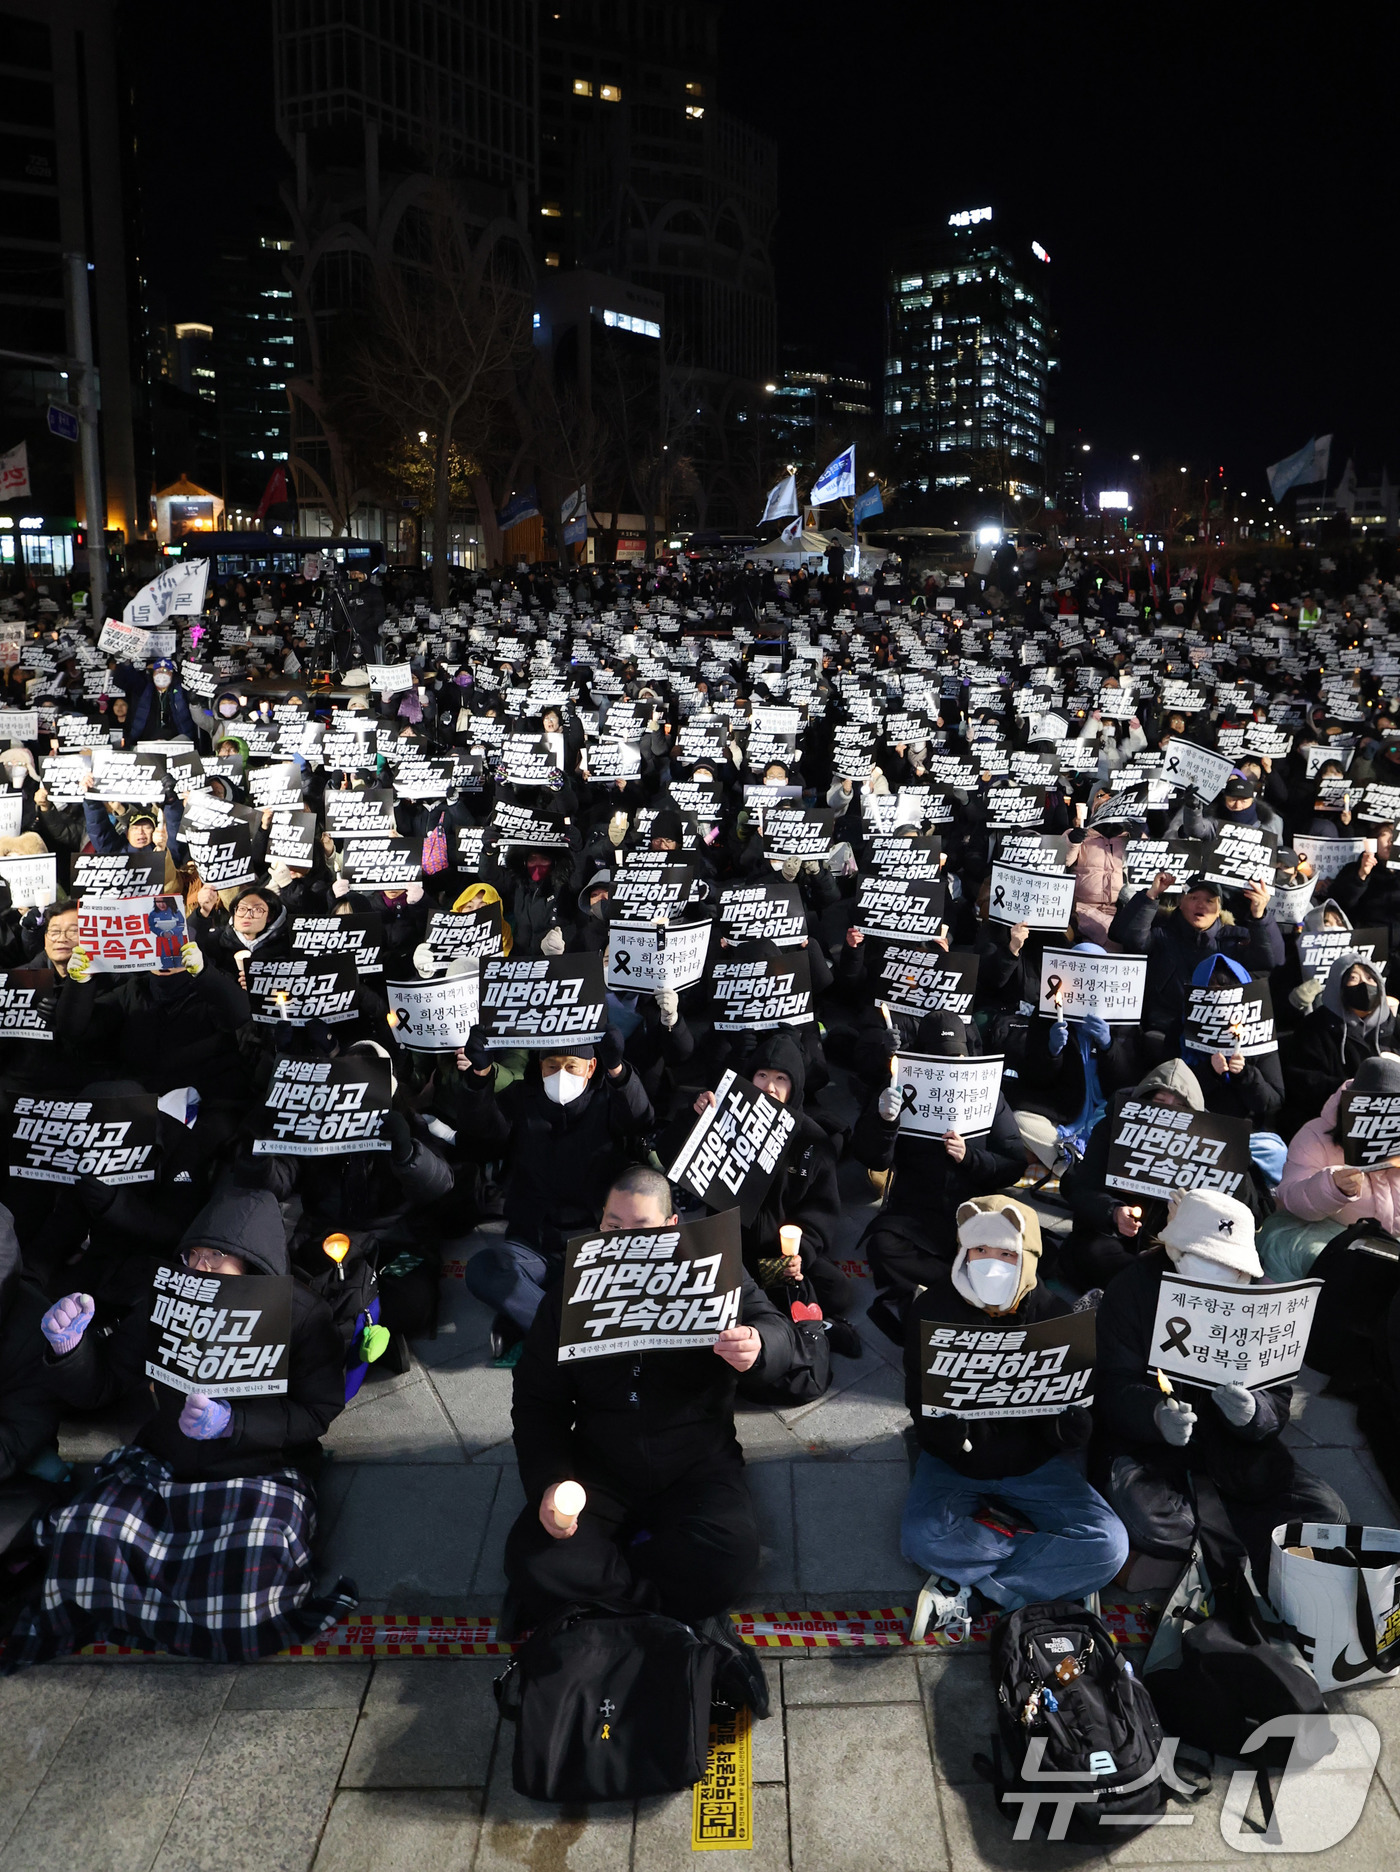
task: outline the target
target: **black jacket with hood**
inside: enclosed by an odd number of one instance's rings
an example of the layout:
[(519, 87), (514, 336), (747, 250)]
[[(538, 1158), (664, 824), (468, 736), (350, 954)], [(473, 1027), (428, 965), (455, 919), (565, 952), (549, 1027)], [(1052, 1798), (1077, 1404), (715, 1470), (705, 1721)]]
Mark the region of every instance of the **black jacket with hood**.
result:
[(45, 1341), (39, 1325), (47, 1304), (42, 1292), (22, 1272), (20, 1248), (9, 1210), (0, 1205), (0, 1484), (19, 1479), (30, 1462), (54, 1444), (59, 1418), (58, 1407), (46, 1379), (44, 1364)]
[(787, 1074), (793, 1086), (786, 1106), (798, 1119), (782, 1165), (767, 1190), (754, 1222), (743, 1231), (745, 1261), (751, 1272), (756, 1271), (760, 1259), (771, 1260), (780, 1256), (779, 1227), (785, 1223), (801, 1225), (804, 1269), (820, 1256), (830, 1257), (837, 1246), (841, 1213), (835, 1152), (827, 1131), (803, 1110), (807, 1071), (803, 1053), (791, 1035), (781, 1032), (764, 1037), (747, 1064), (745, 1077), (763, 1068)]
[[(178, 1426), (186, 1395), (145, 1376), (151, 1301), (144, 1299), (109, 1337), (90, 1325), (74, 1350), (59, 1358), (48, 1352), (44, 1369), (53, 1394), (67, 1405), (88, 1411), (105, 1408), (130, 1391), (154, 1390), (154, 1410), (137, 1435), (136, 1443), (169, 1467), (176, 1481), (187, 1482), (265, 1474), (308, 1460), (306, 1453), (345, 1406), (344, 1348), (328, 1306), (300, 1283), (293, 1283), (289, 1383), (286, 1395), (232, 1400), (230, 1434), (204, 1441), (188, 1437)], [(291, 1270), (279, 1207), (270, 1193), (229, 1187), (212, 1199), (186, 1230), (179, 1252), (199, 1246), (241, 1257), (249, 1274), (287, 1276)]]
[(1148, 954), (1142, 1023), (1144, 1030), (1166, 1034), (1179, 1031), (1184, 1015), (1186, 989), (1198, 965), (1217, 950), (1233, 957), (1255, 975), (1266, 975), (1285, 961), (1280, 926), (1268, 911), (1260, 919), (1248, 915), (1243, 922), (1227, 925), (1219, 918), (1206, 930), (1196, 930), (1177, 912), (1161, 913), (1159, 904), (1144, 890), (1119, 906), (1109, 930), (1109, 939), (1126, 950)]
[[(1396, 1023), (1385, 995), (1384, 980), (1360, 952), (1348, 951), (1334, 960), (1321, 996), (1296, 1031), (1288, 1088), (1293, 1110), (1299, 1122), (1319, 1115), (1325, 1102), (1343, 1082), (1352, 1078), (1363, 1060), (1393, 1049)], [(1378, 993), (1377, 1005), (1366, 1013), (1347, 1008), (1342, 998), (1344, 976), (1357, 964), (1370, 976)]]

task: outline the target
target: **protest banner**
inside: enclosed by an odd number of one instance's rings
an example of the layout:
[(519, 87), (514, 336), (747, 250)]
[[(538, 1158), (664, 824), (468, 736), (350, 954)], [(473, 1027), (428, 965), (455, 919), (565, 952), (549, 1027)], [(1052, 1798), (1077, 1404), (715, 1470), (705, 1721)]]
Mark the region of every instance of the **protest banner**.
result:
[(249, 829), (241, 820), (235, 820), (225, 826), (204, 828), (184, 827), (182, 833), (191, 862), (197, 870), (201, 884), (220, 890), (236, 888), (254, 882), (257, 872), (252, 862)]
[(40, 1003), (53, 993), (56, 983), (53, 972), (46, 968), (27, 968), (8, 972), (0, 989), (0, 1039), (52, 1042), (54, 1035), (49, 1014)]
[(126, 898), (156, 894), (161, 891), (165, 875), (165, 853), (153, 845), (110, 855), (79, 853), (73, 861), (72, 886), (74, 894), (80, 896), (94, 895)]
[(315, 813), (307, 811), (275, 809), (269, 834), (266, 854), (269, 864), (283, 863), (297, 869), (310, 869), (314, 862), (317, 839), (317, 823)]
[(703, 977), (713, 927), (708, 921), (691, 924), (672, 924), (614, 919), (609, 924), (605, 984), (610, 989), (653, 994), (659, 990), (679, 991), (693, 985)]
[(861, 884), (857, 901), (855, 926), (864, 937), (888, 936), (921, 943), (930, 942), (942, 932), (945, 895), (943, 882), (887, 877), (866, 877)]
[(1302, 979), (1319, 978), (1325, 982), (1334, 961), (1344, 953), (1353, 952), (1374, 963), (1383, 978), (1388, 960), (1389, 932), (1385, 927), (1358, 927), (1350, 929), (1325, 928), (1315, 931), (1300, 931), (1297, 939), (1298, 955)]
[(730, 946), (753, 940), (770, 940), (781, 946), (801, 945), (807, 938), (806, 913), (798, 884), (769, 873), (749, 883), (723, 884), (720, 890), (720, 935)]
[[(377, 769), (378, 760), (377, 751), (373, 737), (367, 728), (365, 733), (351, 730), (333, 730), (324, 734), (319, 751), (319, 758), (328, 773), (352, 773)], [(326, 797), (328, 809), (333, 794), (329, 788)]]
[(610, 891), (610, 909), (616, 913), (625, 913), (633, 917), (677, 919), (689, 901), (695, 874), (689, 865), (656, 861), (660, 855), (647, 854), (628, 859), (613, 876)]
[(93, 973), (139, 973), (156, 969), (171, 973), (183, 967), (181, 951), (187, 937), (183, 904), (176, 896), (142, 895), (118, 900), (85, 895), (79, 907), (79, 947), (90, 957)]
[(1355, 837), (1328, 837), (1297, 834), (1292, 838), (1292, 849), (1310, 864), (1316, 880), (1331, 881), (1347, 866), (1356, 861), (1366, 851), (1375, 851), (1375, 838)]
[(1072, 873), (1045, 874), (993, 863), (989, 919), (1014, 926), (1023, 922), (1033, 929), (1065, 931), (1074, 901), (1075, 878)]
[(449, 788), (455, 783), (456, 763), (452, 758), (432, 759), (416, 756), (401, 760), (395, 770), (394, 788), (397, 798), (411, 801), (432, 802), (445, 799)]
[(20, 835), (25, 797), (22, 791), (0, 791), (0, 838), (12, 838)]
[(1168, 1269), (1161, 1277), (1149, 1354), (1149, 1370), (1186, 1382), (1214, 1386), (1238, 1384), (1251, 1389), (1264, 1389), (1296, 1379), (1304, 1363), (1321, 1280), (1302, 1280), (1257, 1287), (1184, 1279)]
[(157, 1095), (141, 1093), (98, 1098), (16, 1097), (10, 1119), (9, 1175), (20, 1180), (72, 1184), (87, 1175), (112, 1186), (154, 1182), (156, 1173)]
[(177, 1391), (222, 1399), (286, 1395), (288, 1389), (293, 1277), (254, 1275), (222, 1276), (161, 1265), (153, 1275), (145, 1367), (146, 1376)]
[(1345, 1164), (1365, 1169), (1387, 1165), (1400, 1160), (1400, 1096), (1361, 1092), (1351, 1088), (1340, 1094), (1337, 1127), (1342, 1134)]
[(830, 808), (804, 808), (784, 801), (780, 804), (760, 807), (763, 832), (762, 852), (767, 859), (817, 861), (829, 856), (832, 843), (834, 816)]
[(994, 846), (995, 857), (1000, 863), (1018, 869), (1056, 876), (1063, 875), (1066, 867), (1067, 841), (1062, 835), (1015, 832), (999, 833)]
[(95, 744), (92, 751), (94, 784), (90, 794), (96, 799), (113, 803), (159, 805), (164, 799), (164, 761), (162, 757), (145, 755)]
[(554, 786), (560, 763), (548, 740), (537, 732), (507, 733), (501, 753), (502, 778), (513, 786), (547, 788)]
[(1094, 1015), (1112, 1024), (1136, 1025), (1141, 1018), (1147, 963), (1146, 955), (1099, 955), (1048, 947), (1042, 951), (1038, 1012), (1071, 1019)]
[(1245, 889), (1260, 880), (1272, 887), (1275, 866), (1274, 851), (1278, 844), (1278, 835), (1262, 827), (1237, 827), (1223, 824), (1219, 836), (1203, 848), (1203, 874), (1226, 889)]
[(954, 1416), (971, 1420), (1029, 1418), (1056, 1415), (1068, 1407), (1092, 1405), (1097, 1316), (1092, 1309), (1036, 1322), (1023, 1328), (969, 1327), (921, 1319), (919, 1327), (922, 1356), (921, 1406), (924, 1417)]
[(415, 685), (410, 663), (405, 662), (391, 665), (372, 663), (365, 665), (370, 689), (385, 696), (413, 689)]
[(486, 846), (487, 827), (462, 824), (451, 828), (453, 854), (458, 870), (468, 877), (475, 877), (480, 873)]
[(325, 822), (327, 831), (335, 840), (393, 838), (397, 833), (392, 796), (385, 792), (359, 792), (348, 790), (328, 789), (325, 796)]
[(868, 840), (866, 858), (868, 872), (875, 876), (886, 878), (908, 878), (931, 882), (940, 878), (941, 838), (935, 834), (920, 834), (913, 837), (902, 835), (878, 835)]
[(454, 960), (482, 956), (499, 956), (502, 952), (502, 932), (501, 911), (497, 905), (484, 903), (476, 908), (458, 912), (433, 909), (429, 914), (426, 937), (437, 966), (444, 966)]
[(1124, 856), (1124, 883), (1149, 888), (1161, 872), (1172, 876), (1178, 889), (1189, 877), (1201, 872), (1205, 847), (1200, 842), (1177, 839), (1156, 839), (1134, 836), (1127, 840)]
[(1194, 788), (1201, 801), (1207, 803), (1217, 799), (1235, 765), (1230, 757), (1179, 737), (1172, 737), (1168, 742), (1160, 776), (1175, 788)]
[(870, 940), (865, 976), (876, 1004), (918, 1018), (930, 1013), (947, 1012), (970, 1017), (978, 970), (978, 956), (974, 953), (947, 953), (936, 947), (913, 946), (895, 940), (876, 938)]
[(389, 1072), (382, 1063), (357, 1057), (326, 1060), (277, 1055), (252, 1144), (253, 1155), (325, 1156), (389, 1150), (391, 1141), (381, 1134), (390, 1108)]
[(582, 764), (590, 781), (601, 784), (638, 778), (641, 771), (641, 749), (636, 743), (604, 738), (596, 741), (590, 740), (584, 752)]
[(453, 1051), (464, 1046), (478, 1020), (480, 986), (475, 965), (463, 973), (433, 981), (389, 982), (386, 990), (395, 1022), (395, 1035), (401, 1045), (410, 1050), (424, 1052)]
[(558, 1355), (560, 1364), (605, 1356), (667, 1350), (708, 1350), (724, 1330), (738, 1323), (743, 1283), (740, 1220), (736, 1207), (701, 1219), (658, 1228), (577, 1235), (567, 1241)]
[(295, 953), (314, 959), (329, 955), (347, 955), (353, 958), (359, 977), (382, 974), (383, 929), (382, 920), (377, 914), (350, 913), (330, 916), (298, 916), (293, 919), (292, 946)]
[(358, 978), (353, 958), (347, 954), (329, 954), (314, 961), (302, 954), (291, 958), (262, 960), (251, 956), (245, 969), (253, 1022), (299, 1027), (314, 1019), (336, 1024), (355, 1019)]
[(570, 1044), (595, 1044), (602, 1039), (607, 1027), (602, 954), (593, 952), (540, 958), (485, 958), (481, 964), (481, 1020), (488, 1048), (496, 1050), (517, 1047), (566, 1053)]
[(493, 807), (491, 821), (497, 832), (502, 846), (524, 846), (542, 849), (566, 847), (568, 843), (566, 822), (562, 819), (542, 818), (534, 809), (512, 802), (498, 799)]
[(1142, 1196), (1165, 1198), (1178, 1190), (1213, 1189), (1236, 1198), (1250, 1170), (1250, 1121), (1203, 1112), (1170, 1110), (1129, 1097), (1118, 1110), (1109, 1149), (1106, 1186)]
[(752, 1224), (796, 1130), (797, 1118), (787, 1107), (729, 1069), (722, 1075), (711, 1103), (690, 1132), (668, 1172), (670, 1180), (683, 1184), (699, 1201), (712, 1210), (725, 1210), (736, 1204), (744, 1227)]
[[(54, 903), (57, 897), (56, 855), (51, 852), (32, 856), (0, 858), (0, 878), (9, 888), (12, 907), (17, 910), (45, 907)], [(80, 888), (75, 882), (73, 889), (76, 895)]]
[(808, 1025), (814, 1020), (808, 958), (802, 950), (793, 950), (781, 958), (729, 959), (722, 952), (713, 963), (710, 972), (713, 1024), (717, 1032), (761, 1031), (786, 1026)]
[(898, 1083), (903, 1103), (898, 1123), (902, 1134), (940, 1139), (951, 1130), (966, 1138), (987, 1135), (996, 1113), (1004, 1062), (1003, 1055), (959, 1058), (902, 1053), (897, 1056)]
[(1222, 1053), (1227, 1057), (1237, 1053), (1247, 1058), (1277, 1051), (1271, 992), (1267, 979), (1243, 984), (1235, 982), (1226, 987), (1187, 985), (1182, 1039), (1187, 1049), (1199, 1053)]
[(252, 768), (248, 776), (248, 786), (252, 800), (260, 810), (282, 808), (299, 811), (304, 804), (296, 764), (290, 760)]
[(1379, 782), (1372, 782), (1365, 786), (1357, 817), (1369, 823), (1388, 823), (1394, 825), (1400, 822), (1400, 786)]
[(715, 824), (723, 815), (724, 807), (722, 790), (718, 781), (689, 780), (683, 781), (672, 779), (667, 789), (671, 804), (683, 815), (689, 815), (702, 824)]
[(1269, 905), (1269, 913), (1276, 922), (1286, 927), (1297, 927), (1312, 907), (1315, 881), (1310, 878), (1298, 884), (1288, 885), (1274, 885)]
[(1042, 820), (1044, 805), (1042, 793), (1030, 787), (1018, 785), (989, 788), (986, 797), (987, 823), (990, 828), (1038, 827)]
[(422, 881), (422, 840), (396, 837), (389, 838), (347, 838), (342, 848), (343, 875), (356, 889), (403, 890)]

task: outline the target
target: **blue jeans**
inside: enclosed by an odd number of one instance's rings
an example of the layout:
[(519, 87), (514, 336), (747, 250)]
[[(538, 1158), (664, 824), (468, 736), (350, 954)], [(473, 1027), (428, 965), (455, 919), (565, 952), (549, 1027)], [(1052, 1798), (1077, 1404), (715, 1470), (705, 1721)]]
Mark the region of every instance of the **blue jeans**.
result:
[[(1129, 1549), (1128, 1535), (1117, 1515), (1068, 1462), (1056, 1457), (1027, 1474), (994, 1479), (970, 1479), (927, 1452), (920, 1453), (902, 1519), (901, 1545), (904, 1556), (927, 1572), (947, 1576), (966, 1588), (972, 1586), (1009, 1612), (1031, 1602), (1083, 1596), (1106, 1585), (1122, 1567)], [(1021, 1511), (1036, 1531), (1011, 1537), (996, 1533), (972, 1518), (979, 1502), (991, 1497)]]
[(470, 1291), (497, 1312), (505, 1312), (524, 1332), (528, 1330), (543, 1298), (546, 1286), (558, 1278), (562, 1270), (562, 1259), (548, 1256), (520, 1241), (504, 1239), (482, 1248), (467, 1262), (463, 1278)]

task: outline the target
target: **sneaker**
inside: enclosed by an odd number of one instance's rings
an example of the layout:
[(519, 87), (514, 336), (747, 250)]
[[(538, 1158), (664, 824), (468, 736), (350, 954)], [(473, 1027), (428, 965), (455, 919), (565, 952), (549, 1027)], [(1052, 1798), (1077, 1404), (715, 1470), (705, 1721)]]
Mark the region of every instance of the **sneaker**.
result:
[(499, 1312), (494, 1317), (490, 1331), (489, 1349), (493, 1365), (499, 1368), (509, 1369), (517, 1362), (524, 1335), (518, 1324), (507, 1313)]
[(968, 1589), (942, 1576), (931, 1575), (919, 1595), (910, 1634), (910, 1643), (921, 1643), (930, 1632), (942, 1633), (952, 1642), (962, 1642), (969, 1636), (972, 1622), (968, 1599)]

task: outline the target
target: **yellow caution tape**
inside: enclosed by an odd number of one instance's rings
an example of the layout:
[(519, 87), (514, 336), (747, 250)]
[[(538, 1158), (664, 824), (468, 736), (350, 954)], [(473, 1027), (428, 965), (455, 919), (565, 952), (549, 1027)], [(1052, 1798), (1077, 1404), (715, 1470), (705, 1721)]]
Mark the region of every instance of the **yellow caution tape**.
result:
[(711, 1720), (706, 1772), (693, 1789), (692, 1846), (693, 1851), (752, 1849), (753, 1842), (752, 1756), (750, 1711), (745, 1707), (719, 1721)]

